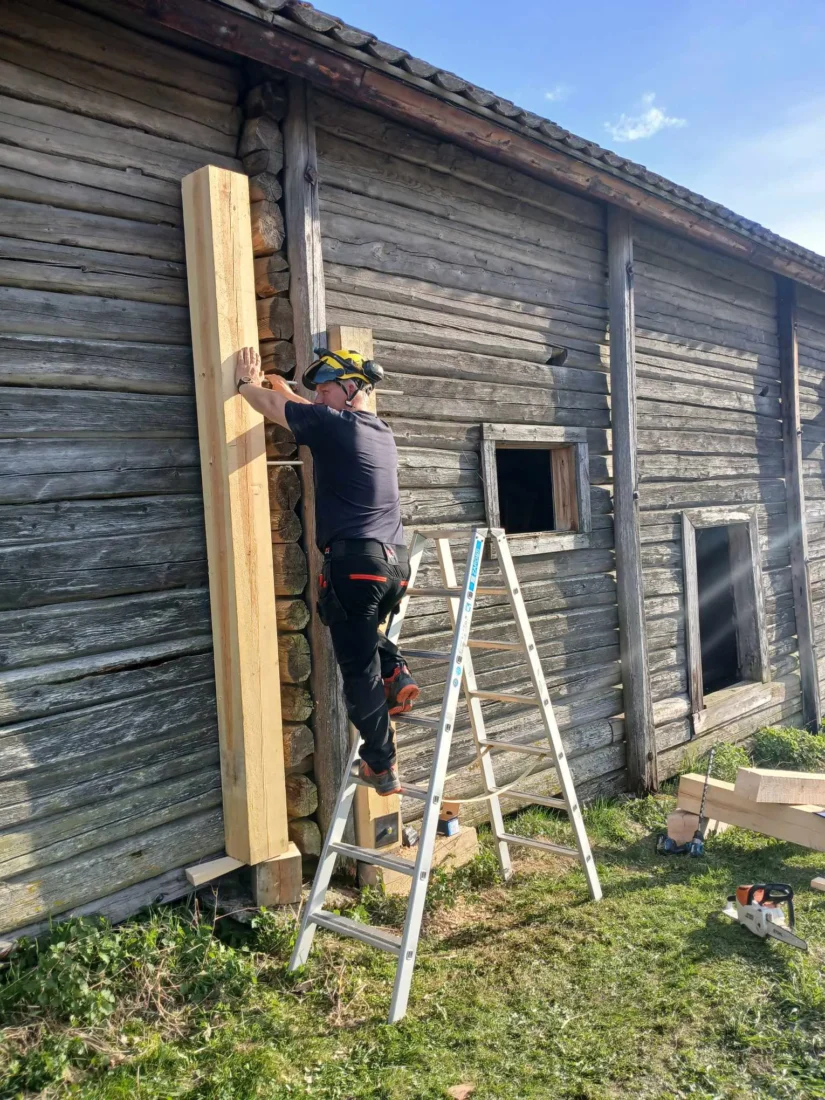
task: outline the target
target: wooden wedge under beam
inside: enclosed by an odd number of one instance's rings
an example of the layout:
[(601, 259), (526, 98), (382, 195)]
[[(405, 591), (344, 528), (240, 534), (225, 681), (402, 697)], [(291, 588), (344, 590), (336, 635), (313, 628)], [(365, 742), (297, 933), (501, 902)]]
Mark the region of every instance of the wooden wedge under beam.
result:
[[(733, 784), (714, 779), (709, 779), (705, 813), (708, 818), (745, 828), (816, 850), (825, 851), (825, 816), (820, 816), (820, 807), (811, 805), (783, 805), (756, 803), (737, 793)], [(699, 814), (704, 776), (688, 773), (680, 778), (677, 802), (678, 808)]]
[(281, 855), (288, 847), (273, 566), (263, 419), (235, 391), (234, 362), (240, 347), (258, 344), (248, 185), (246, 176), (208, 165), (182, 180), (184, 223), (209, 574), (220, 747), (226, 854), (250, 865)]
[(803, 804), (816, 804), (825, 807), (825, 773), (811, 773), (743, 767), (738, 769), (735, 785), (736, 793), (758, 803), (772, 803), (796, 805)]

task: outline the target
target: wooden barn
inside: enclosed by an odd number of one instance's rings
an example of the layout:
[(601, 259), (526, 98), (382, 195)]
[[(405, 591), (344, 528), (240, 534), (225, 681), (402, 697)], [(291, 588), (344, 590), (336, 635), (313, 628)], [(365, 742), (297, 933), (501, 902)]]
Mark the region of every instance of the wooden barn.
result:
[[(56, 915), (100, 911), (116, 918), (191, 889), (183, 869), (221, 855), (256, 864), (277, 856), (286, 844), (285, 820), (262, 856), (229, 840), (229, 819), (255, 810), (255, 751), (271, 760), (278, 795), (272, 811), (287, 819), (289, 840), (307, 860), (318, 854), (349, 736), (329, 641), (315, 614), (312, 468), (285, 431), (254, 426), (266, 442), (270, 529), (263, 534), (273, 629), (257, 659), (275, 708), (246, 730), (243, 769), (234, 767), (226, 657), (235, 643), (216, 606), (219, 523), (210, 478), (224, 445), (206, 437), (199, 390), (197, 414), (180, 181), (207, 165), (248, 177), (249, 306), (267, 369), (300, 380), (313, 346), (369, 339), (389, 375), (378, 409), (398, 441), (404, 524), (468, 530), (474, 524), (503, 524), (510, 535), (552, 698), (581, 796), (651, 788), (675, 770), (688, 746), (742, 740), (763, 724), (819, 724), (822, 668), (817, 639), (825, 632), (825, 259), (512, 103), (296, 0), (4, 0), (0, 17), (0, 935), (39, 928)], [(442, 602), (413, 603), (404, 636), (420, 648), (444, 648), (449, 623)], [(481, 789), (468, 727), (457, 729), (447, 791), (461, 797)], [(539, 736), (537, 719), (508, 704), (490, 704), (487, 727), (509, 740)], [(431, 748), (427, 735), (406, 728), (398, 734), (402, 774), (411, 783), (426, 776)], [(494, 652), (476, 660), (480, 684), (518, 690), (523, 672)], [(438, 666), (417, 666), (424, 710), (437, 707), (441, 692)], [(484, 597), (475, 618), (491, 638), (503, 636), (500, 600)], [(552, 773), (530, 779), (537, 794), (553, 789)]]

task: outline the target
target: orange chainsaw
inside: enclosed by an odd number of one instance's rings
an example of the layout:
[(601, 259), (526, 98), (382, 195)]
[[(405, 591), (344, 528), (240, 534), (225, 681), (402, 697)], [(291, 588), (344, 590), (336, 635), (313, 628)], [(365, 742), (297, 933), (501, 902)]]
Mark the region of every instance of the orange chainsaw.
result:
[[(761, 938), (772, 937), (807, 952), (807, 943), (793, 933), (795, 918), (793, 902), (794, 892), (789, 884), (767, 883), (762, 884), (738, 886), (735, 894), (728, 897), (728, 906), (722, 911), (726, 915)], [(786, 923), (783, 905), (787, 905), (788, 919)]]

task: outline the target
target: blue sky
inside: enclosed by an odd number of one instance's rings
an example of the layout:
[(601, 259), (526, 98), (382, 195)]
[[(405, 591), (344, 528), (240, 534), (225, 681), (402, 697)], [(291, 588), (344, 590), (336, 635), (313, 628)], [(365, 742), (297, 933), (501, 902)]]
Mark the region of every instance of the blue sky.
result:
[(825, 5), (818, 0), (717, 0), (683, 0), (679, 2), (584, 0), (574, 4), (540, 0), (417, 0), (316, 0), (316, 6), (549, 118), (729, 207), (808, 247), (825, 254)]

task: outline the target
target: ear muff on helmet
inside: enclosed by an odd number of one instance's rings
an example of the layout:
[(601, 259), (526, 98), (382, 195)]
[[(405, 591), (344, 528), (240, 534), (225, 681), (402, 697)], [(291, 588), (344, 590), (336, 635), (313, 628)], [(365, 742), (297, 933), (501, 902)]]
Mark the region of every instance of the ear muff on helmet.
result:
[(323, 348), (316, 348), (315, 353), (320, 357), (304, 372), (303, 381), (307, 388), (313, 390), (320, 384), (330, 381), (344, 382), (350, 380), (356, 382), (359, 388), (370, 388), (385, 378), (383, 368), (372, 360), (366, 360), (358, 353), (347, 351), (333, 352)]

